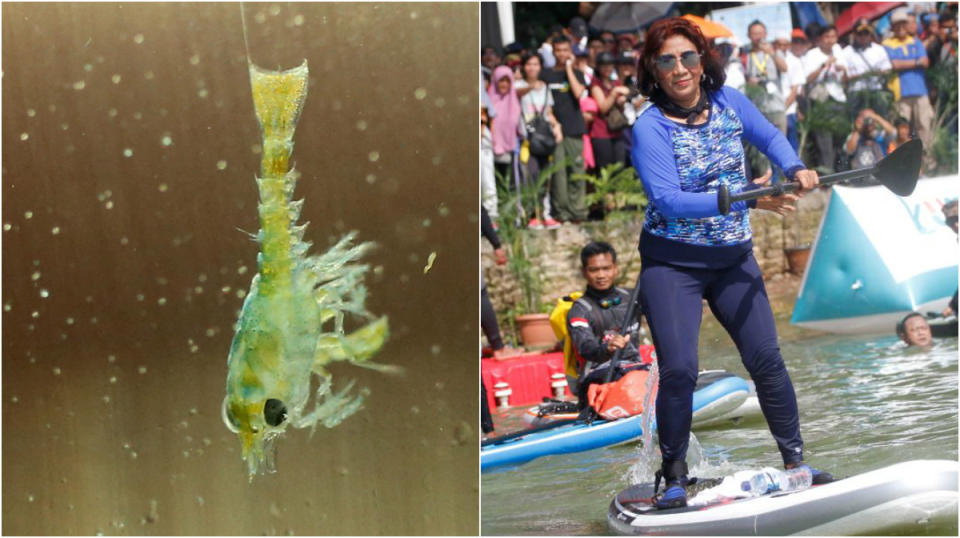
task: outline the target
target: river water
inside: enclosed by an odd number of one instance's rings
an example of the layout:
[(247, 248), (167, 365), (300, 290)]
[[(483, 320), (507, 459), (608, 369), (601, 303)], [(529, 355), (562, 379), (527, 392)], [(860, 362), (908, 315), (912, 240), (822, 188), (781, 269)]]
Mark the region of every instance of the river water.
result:
[(363, 409), (334, 429), (293, 430), (277, 441), (278, 472), (248, 482), (237, 439), (220, 418), (233, 325), (256, 268), (257, 246), (246, 233), (258, 230), (256, 174), (260, 160), (260, 135), (252, 104), (240, 3), (75, 3), (3, 3), (2, 305), (3, 533), (52, 535), (473, 534), (477, 529), (477, 352), (478, 244), (478, 20), (476, 4), (244, 4), (250, 55), (262, 67), (288, 69), (309, 61), (310, 85), (295, 137), (293, 160), (301, 175), (296, 191), (316, 254), (349, 230), (381, 246), (368, 255), (367, 308), (390, 318), (391, 338), (375, 360), (407, 368), (403, 378), (338, 364), (332, 368), (335, 389), (351, 378), (372, 391)]
[[(781, 348), (798, 396), (807, 462), (843, 477), (912, 459), (958, 459), (958, 347), (956, 338), (940, 339), (931, 350), (908, 349), (894, 337), (818, 335), (790, 327), (783, 327)], [(636, 476), (642, 452), (638, 443), (587, 452), (541, 458), (518, 468), (482, 474), (482, 533), (486, 535), (576, 535), (607, 534), (606, 513), (611, 497), (631, 484), (631, 477)], [(701, 449), (692, 448), (688, 462), (697, 476), (725, 476), (737, 470), (781, 465), (779, 454), (763, 420), (750, 423), (694, 432)], [(748, 377), (730, 340), (716, 326), (704, 328), (700, 344), (701, 367), (726, 369), (744, 377)], [(496, 416), (504, 432), (519, 427), (518, 409)], [(912, 528), (904, 532), (956, 535), (957, 525), (945, 527)]]

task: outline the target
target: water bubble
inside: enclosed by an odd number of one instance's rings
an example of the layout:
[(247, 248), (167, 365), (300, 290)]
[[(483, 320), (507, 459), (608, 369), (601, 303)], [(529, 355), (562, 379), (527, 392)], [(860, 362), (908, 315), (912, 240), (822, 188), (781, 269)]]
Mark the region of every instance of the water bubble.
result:
[(36, 271), (31, 274), (31, 280), (36, 281), (40, 279), (41, 277), (41, 273), (38, 271)]
[(3, 226), (3, 230), (5, 231), (9, 231), (12, 229), (12, 225), (9, 223), (4, 223)]
[(445, 98), (439, 97), (441, 98), (436, 99), (434, 103), (437, 108), (441, 108), (445, 106), (446, 102)]
[(422, 227), (430, 227), (432, 223), (431, 219), (427, 218), (422, 221)]
[(143, 34), (138, 33), (134, 36), (133, 41), (138, 45), (143, 43), (145, 38)]
[(114, 84), (118, 84), (121, 82), (122, 78), (120, 74), (116, 74), (112, 75), (111, 80)]
[(25, 141), (29, 139), (29, 134), (26, 132), (24, 132), (20, 134), (20, 139), (21, 141)]
[(73, 83), (73, 88), (76, 90), (83, 90), (85, 87), (85, 82), (84, 80), (80, 80)]
[(171, 137), (168, 135), (164, 135), (161, 140), (161, 144), (166, 147), (170, 146), (173, 142)]
[(129, 241), (129, 240), (126, 236), (122, 236), (120, 240), (120, 244), (124, 246), (128, 245)]
[(54, 226), (51, 230), (52, 235), (57, 235), (59, 234), (61, 229), (60, 228), (59, 226)]
[(159, 192), (167, 192), (168, 188), (168, 186), (166, 183), (162, 183), (158, 185), (158, 188)]
[(246, 295), (246, 290), (241, 289), (237, 289), (236, 292), (237, 299), (238, 298), (243, 299)]
[(133, 118), (136, 120), (140, 120), (144, 117), (143, 116), (142, 112), (138, 111), (137, 111), (133, 113)]
[(208, 90), (205, 88), (200, 88), (202, 89), (198, 90), (197, 95), (201, 98), (206, 98), (209, 94)]
[(246, 274), (248, 270), (247, 266), (243, 265), (245, 266), (240, 266), (237, 270), (237, 274), (241, 275)]
[(29, 118), (30, 116), (31, 118), (36, 116), (36, 110), (35, 110), (31, 108), (29, 110), (28, 108), (26, 112)]
[(48, 298), (50, 294), (48, 290), (46, 289), (41, 289), (39, 293), (40, 297), (43, 298)]
[(52, 371), (54, 375), (60, 376), (62, 372), (60, 367), (53, 367)]
[(361, 131), (365, 131), (367, 129), (368, 125), (366, 121), (364, 120), (358, 120), (356, 124), (356, 128)]
[(29, 210), (27, 211), (25, 211), (24, 215), (25, 219), (29, 220), (30, 219), (33, 217), (33, 212)]
[(18, 403), (19, 401), (19, 400), (18, 396), (15, 395), (11, 397), (11, 402), (14, 403)]
[(118, 114), (118, 112), (116, 108), (112, 108), (108, 110), (108, 116), (111, 118), (116, 117)]
[(193, 65), (198, 65), (200, 62), (200, 57), (198, 54), (194, 54), (189, 60), (190, 64)]
[(142, 302), (145, 298), (144, 294), (140, 293), (141, 294), (137, 294), (136, 298), (138, 302), (139, 301)]
[(371, 162), (375, 162), (378, 161), (380, 157), (380, 153), (377, 151), (372, 151), (368, 154), (368, 158)]
[(377, 179), (376, 175), (371, 173), (366, 176), (366, 180), (368, 184), (372, 184), (376, 182)]
[(145, 366), (140, 366), (138, 369), (138, 373), (142, 375), (147, 373), (147, 367)]
[(71, 317), (67, 317), (65, 321), (67, 325), (72, 325), (75, 323), (75, 319)]
[(446, 207), (442, 202), (441, 204), (438, 208), (437, 212), (441, 217), (445, 217), (449, 215), (450, 211), (448, 207)]
[(442, 162), (442, 156), (440, 155), (434, 155), (436, 156), (432, 157), (431, 161), (434, 166), (439, 166)]
[(164, 306), (167, 302), (167, 300), (165, 297), (161, 297), (157, 300), (157, 304), (160, 306)]
[(116, 376), (111, 376), (109, 379), (109, 383), (114, 384), (118, 383), (116, 382), (118, 381)]
[(123, 151), (123, 155), (128, 158), (133, 156), (133, 150), (130, 148), (125, 148)]
[(298, 26), (302, 26), (304, 22), (304, 17), (302, 14), (298, 14), (294, 16), (293, 21), (294, 25)]
[(39, 313), (38, 311), (34, 311), (31, 313), (31, 317), (35, 319), (39, 318)]
[(257, 13), (254, 17), (255, 22), (260, 23), (264, 23), (266, 19), (266, 15), (262, 11)]
[(11, 303), (8, 302), (4, 304), (3, 309), (6, 312), (8, 312), (12, 310), (12, 306)]
[(431, 354), (435, 355), (439, 355), (441, 352), (441, 347), (439, 344), (435, 344), (431, 346)]
[(27, 497), (27, 501), (31, 503), (34, 502), (35, 498), (33, 494), (28, 494)]
[(107, 201), (105, 204), (105, 208), (108, 210), (112, 209), (114, 207), (114, 203), (111, 199), (111, 201)]
[(423, 100), (427, 95), (427, 90), (422, 87), (415, 89), (414, 94), (415, 98), (419, 100)]
[(108, 363), (115, 363), (116, 359), (116, 356), (114, 355), (108, 355), (108, 359), (107, 357)]
[(219, 160), (216, 165), (219, 171), (220, 170), (225, 170), (227, 167), (227, 161), (225, 160)]

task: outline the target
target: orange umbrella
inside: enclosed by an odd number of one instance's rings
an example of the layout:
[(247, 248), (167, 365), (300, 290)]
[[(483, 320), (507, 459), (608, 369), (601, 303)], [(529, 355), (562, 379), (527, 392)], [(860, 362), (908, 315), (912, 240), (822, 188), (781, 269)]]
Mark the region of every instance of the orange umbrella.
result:
[(732, 31), (722, 24), (718, 22), (708, 20), (701, 17), (690, 14), (686, 14), (681, 17), (697, 25), (708, 40), (723, 37), (734, 37)]

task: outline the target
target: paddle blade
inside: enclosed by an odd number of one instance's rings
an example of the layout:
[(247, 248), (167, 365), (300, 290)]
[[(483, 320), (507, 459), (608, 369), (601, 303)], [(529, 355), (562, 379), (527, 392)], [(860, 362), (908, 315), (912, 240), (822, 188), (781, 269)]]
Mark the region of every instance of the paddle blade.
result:
[(913, 192), (916, 185), (920, 170), (923, 149), (922, 142), (918, 139), (913, 139), (900, 146), (893, 152), (878, 163), (873, 175), (880, 183), (899, 196), (909, 196)]

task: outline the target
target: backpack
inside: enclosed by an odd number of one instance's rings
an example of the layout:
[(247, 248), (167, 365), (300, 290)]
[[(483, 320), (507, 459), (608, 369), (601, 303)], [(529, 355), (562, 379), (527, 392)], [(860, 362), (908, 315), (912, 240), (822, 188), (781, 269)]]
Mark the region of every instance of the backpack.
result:
[(546, 97), (544, 103), (537, 115), (526, 124), (527, 138), (530, 144), (530, 153), (535, 156), (540, 157), (547, 157), (553, 154), (556, 147), (556, 143), (551, 125), (544, 115), (546, 104)]
[(563, 341), (563, 350), (565, 370), (565, 374), (574, 377), (578, 377), (580, 359), (573, 345), (572, 340), (569, 336), (567, 328), (567, 314), (577, 300), (583, 295), (583, 291), (577, 291), (569, 294), (558, 299), (556, 305), (550, 314), (549, 318), (551, 326), (557, 339)]

